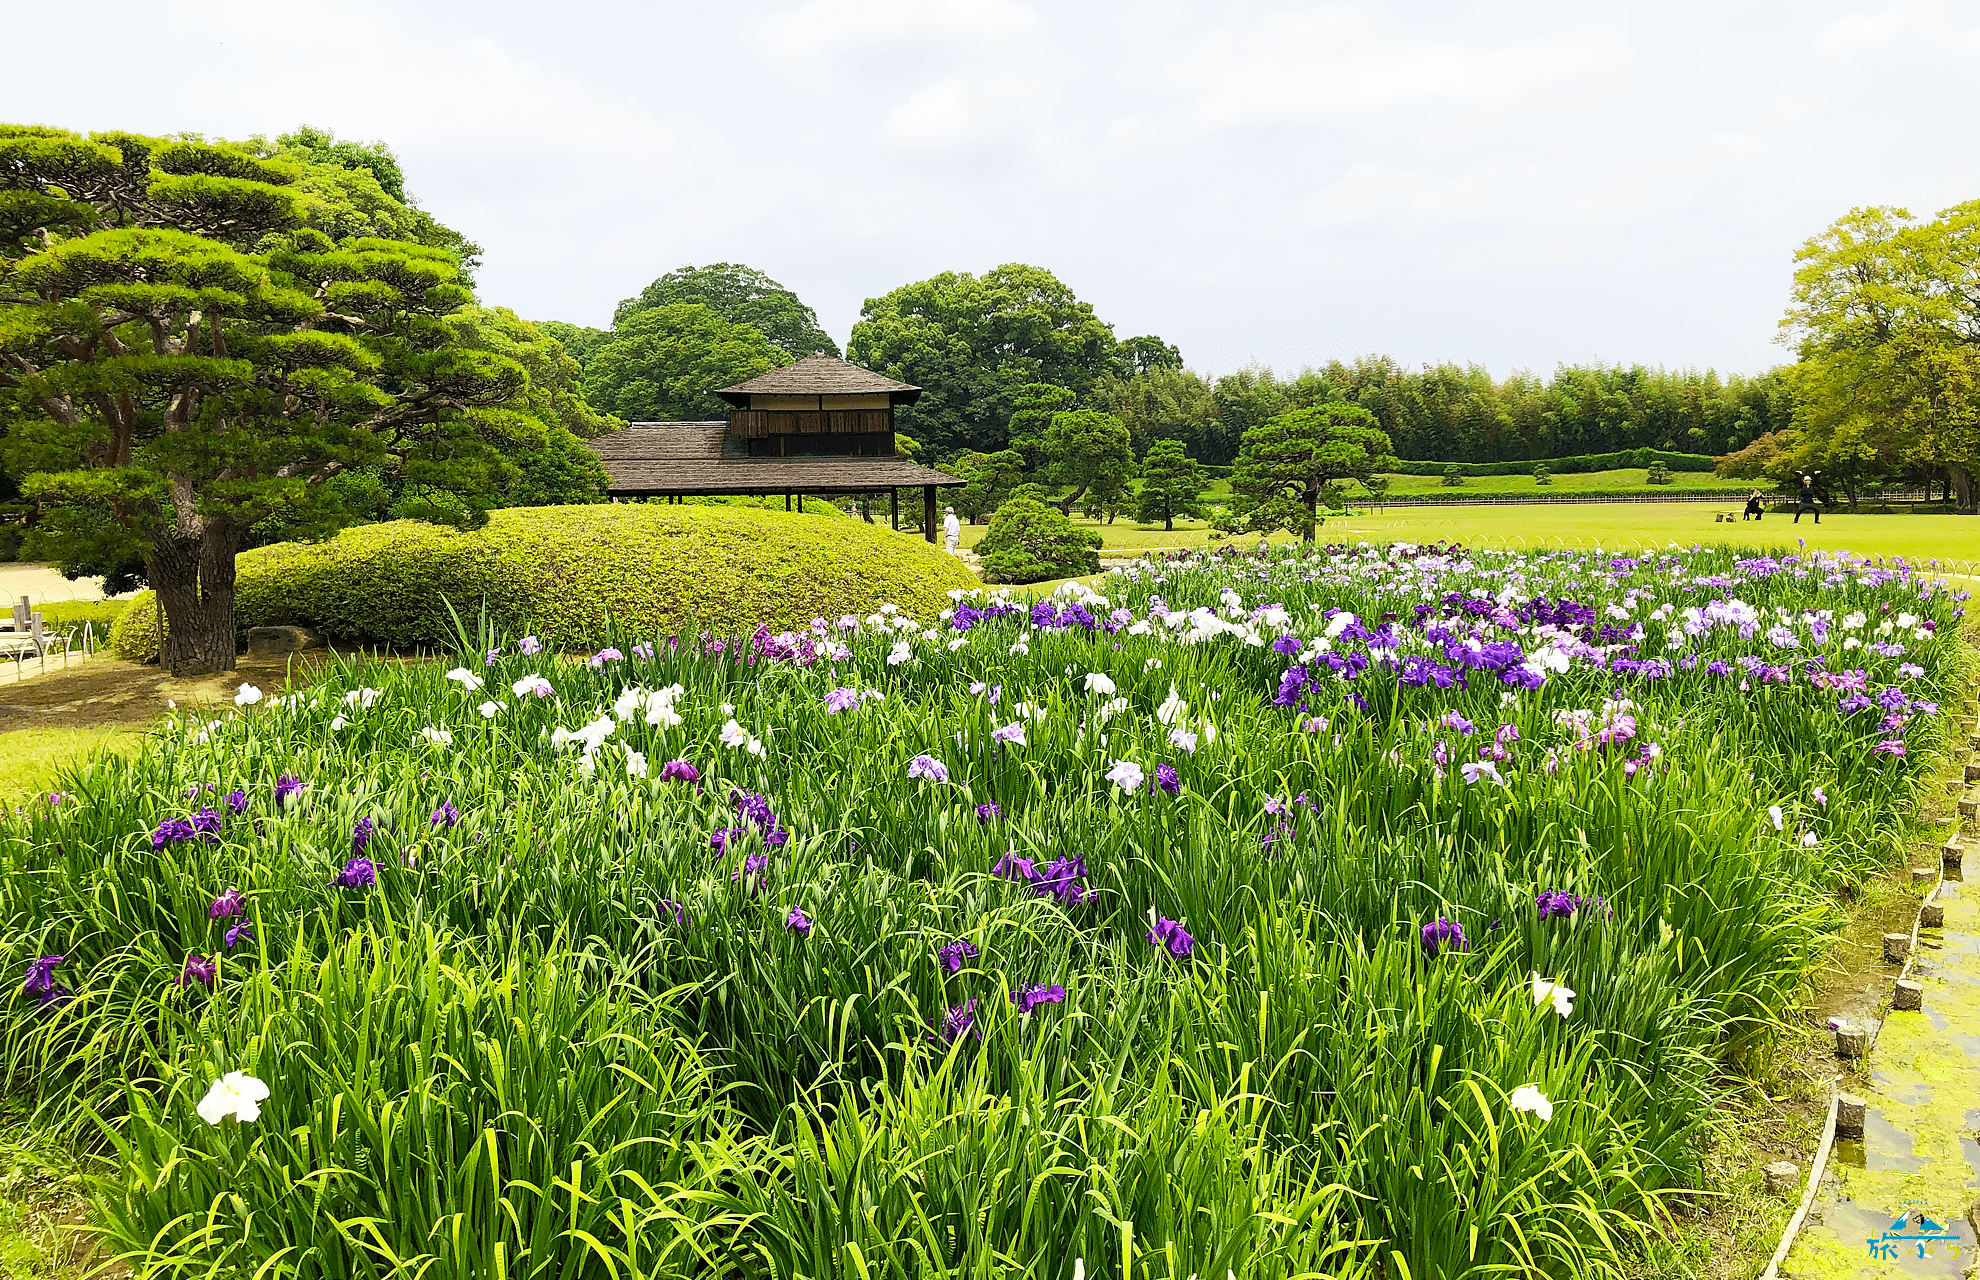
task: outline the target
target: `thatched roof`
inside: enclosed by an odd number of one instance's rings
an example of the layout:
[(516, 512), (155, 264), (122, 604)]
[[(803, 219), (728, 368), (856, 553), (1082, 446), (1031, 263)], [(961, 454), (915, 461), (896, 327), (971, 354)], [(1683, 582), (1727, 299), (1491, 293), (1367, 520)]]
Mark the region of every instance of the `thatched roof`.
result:
[(901, 457), (837, 456), (751, 457), (725, 452), (726, 424), (718, 422), (632, 423), (625, 429), (588, 442), (601, 458), (611, 479), (609, 494), (628, 497), (674, 494), (854, 493), (927, 486), (953, 487), (966, 482)]
[(888, 394), (894, 404), (911, 404), (918, 398), (921, 388), (894, 380), (830, 355), (815, 354), (736, 385), (718, 390), (713, 393), (739, 407), (745, 407), (751, 395), (861, 395)]

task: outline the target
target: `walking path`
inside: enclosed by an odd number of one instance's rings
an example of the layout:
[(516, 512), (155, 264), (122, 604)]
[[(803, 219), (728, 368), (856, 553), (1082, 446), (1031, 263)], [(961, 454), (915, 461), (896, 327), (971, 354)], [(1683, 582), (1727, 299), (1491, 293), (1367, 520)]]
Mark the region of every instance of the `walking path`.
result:
[[(1970, 890), (1961, 876), (1967, 850), (1980, 844), (1966, 839), (1980, 810), (1980, 792), (1970, 792), (1960, 806), (1963, 830), (1944, 850), (1942, 876), (1920, 917), (1915, 958), (1908, 977), (1922, 989), (1898, 993), (1919, 998), (1916, 1011), (1888, 1007), (1868, 1061), (1867, 1073), (1843, 1084), (1865, 1103), (1861, 1137), (1843, 1136), (1852, 1126), (1843, 1120), (1816, 1202), (1779, 1273), (1797, 1280), (1885, 1277), (1980, 1277), (1976, 1230), (1980, 1222), (1980, 1095), (1980, 885)], [(1942, 909), (1943, 925), (1933, 928), (1933, 903)], [(1851, 1115), (1847, 1097), (1838, 1115)], [(1969, 765), (1969, 782), (1980, 769)]]

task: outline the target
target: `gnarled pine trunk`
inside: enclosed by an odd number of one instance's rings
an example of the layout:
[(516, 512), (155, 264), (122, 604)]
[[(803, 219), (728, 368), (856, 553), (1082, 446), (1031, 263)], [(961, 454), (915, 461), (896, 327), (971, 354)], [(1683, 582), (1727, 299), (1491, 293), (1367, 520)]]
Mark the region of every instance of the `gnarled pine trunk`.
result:
[(167, 630), (161, 641), (160, 664), (176, 676), (204, 675), (233, 670), (236, 665), (236, 634), (234, 613), (236, 560), (243, 533), (230, 522), (210, 519), (201, 520), (202, 533), (191, 536), (161, 530), (147, 558), (147, 576), (163, 607)]

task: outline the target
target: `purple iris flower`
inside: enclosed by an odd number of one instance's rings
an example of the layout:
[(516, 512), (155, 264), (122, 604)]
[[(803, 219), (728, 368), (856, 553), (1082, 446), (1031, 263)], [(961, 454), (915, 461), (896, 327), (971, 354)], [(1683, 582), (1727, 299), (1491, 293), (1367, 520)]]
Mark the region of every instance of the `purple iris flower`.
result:
[(1033, 890), (1040, 896), (1051, 896), (1063, 906), (1073, 906), (1096, 897), (1098, 891), (1086, 891), (1082, 883), (1086, 871), (1082, 854), (1068, 858), (1055, 859), (1033, 879)]
[(1536, 895), (1536, 904), (1540, 919), (1571, 917), (1582, 901), (1574, 895), (1563, 890), (1545, 890)]
[(1298, 637), (1289, 634), (1282, 636), (1273, 642), (1271, 648), (1273, 652), (1289, 657), (1298, 654), (1303, 646)]
[(155, 850), (171, 843), (193, 839), (196, 836), (191, 822), (184, 819), (164, 819), (152, 833), (152, 842)]
[(786, 928), (802, 937), (808, 938), (814, 926), (812, 920), (806, 916), (800, 907), (794, 905), (789, 910), (785, 919)]
[(1461, 925), (1440, 915), (1436, 920), (1423, 926), (1421, 930), (1421, 942), (1427, 956), (1434, 957), (1443, 949), (1466, 951), (1470, 948)]
[(726, 854), (731, 844), (741, 840), (747, 832), (741, 827), (726, 827), (718, 829), (710, 835), (710, 847), (718, 859)]
[(766, 854), (745, 855), (742, 867), (732, 874), (731, 881), (742, 881), (752, 896), (759, 892), (767, 875), (768, 858)]
[(975, 806), (976, 818), (980, 825), (987, 825), (1002, 816), (1002, 811), (999, 805), (993, 801)]
[(454, 828), (460, 820), (459, 812), (449, 798), (431, 815), (430, 828), (438, 827), (443, 825), (450, 829)]
[(966, 962), (979, 954), (978, 948), (966, 940), (955, 940), (941, 947), (938, 952), (938, 959), (945, 970), (952, 974), (959, 972)]
[(687, 923), (688, 914), (683, 903), (677, 900), (663, 898), (658, 903), (662, 917), (672, 915), (675, 925), (683, 925)]
[(230, 811), (237, 815), (243, 813), (248, 807), (250, 802), (248, 794), (243, 790), (236, 789), (228, 794), (225, 798), (225, 804)]
[(1193, 948), (1194, 940), (1180, 922), (1158, 916), (1156, 923), (1146, 936), (1148, 943), (1164, 947), (1170, 955), (1180, 959), (1190, 957)]
[(1154, 784), (1162, 790), (1174, 795), (1179, 793), (1180, 785), (1178, 771), (1172, 766), (1165, 763), (1160, 763), (1156, 765)]
[(1066, 997), (1065, 987), (1058, 985), (1032, 984), (1012, 990), (1009, 996), (1010, 1002), (1016, 1006), (1020, 1015), (1028, 1015), (1041, 1005), (1051, 1003), (1063, 1003)]
[(977, 1001), (973, 996), (963, 1004), (948, 1010), (938, 1032), (941, 1043), (950, 1044), (970, 1034), (974, 1028), (973, 1012), (977, 1006)]
[(698, 785), (702, 778), (697, 768), (685, 760), (673, 760), (663, 766), (660, 776), (662, 781), (682, 781)]
[(224, 938), (224, 943), (227, 949), (231, 950), (239, 942), (243, 941), (252, 942), (256, 940), (251, 921), (242, 919), (225, 931)]
[(274, 799), (278, 806), (298, 796), (305, 788), (305, 784), (297, 777), (287, 774), (279, 776), (274, 789)]
[(830, 690), (825, 697), (825, 707), (828, 714), (837, 714), (856, 707), (859, 699), (857, 689), (841, 687)]
[(190, 816), (189, 822), (191, 827), (196, 834), (210, 841), (217, 841), (222, 827), (223, 817), (214, 809), (207, 807), (201, 809)]
[(27, 965), (23, 993), (37, 997), (37, 1009), (46, 1009), (66, 1001), (73, 994), (66, 986), (55, 980), (53, 973), (54, 968), (64, 962), (65, 957), (61, 955), (43, 955)]
[(188, 987), (196, 984), (210, 986), (214, 981), (217, 970), (217, 961), (194, 951), (188, 955), (177, 982), (180, 987)]
[(236, 888), (231, 887), (209, 903), (209, 919), (214, 920), (241, 916), (245, 914), (245, 896)]
[(1028, 884), (1035, 882), (1037, 878), (1033, 860), (1018, 857), (1014, 851), (1005, 854), (991, 870), (992, 876)]
[(334, 886), (344, 888), (358, 888), (374, 886), (377, 882), (376, 869), (372, 861), (362, 856), (353, 856), (333, 880)]
[(354, 827), (352, 839), (353, 850), (354, 854), (362, 854), (366, 848), (375, 830), (375, 825), (373, 819), (369, 817), (363, 817), (358, 820)]

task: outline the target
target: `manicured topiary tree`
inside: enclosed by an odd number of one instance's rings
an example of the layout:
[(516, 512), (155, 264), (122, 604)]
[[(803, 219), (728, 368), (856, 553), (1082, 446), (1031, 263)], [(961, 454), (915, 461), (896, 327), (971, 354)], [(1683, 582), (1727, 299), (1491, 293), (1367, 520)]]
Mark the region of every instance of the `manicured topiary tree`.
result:
[(1225, 524), (1227, 531), (1268, 533), (1280, 529), (1300, 534), (1307, 541), (1314, 539), (1322, 498), (1331, 483), (1346, 480), (1364, 483), (1373, 474), (1394, 464), (1392, 443), (1370, 412), (1356, 405), (1333, 403), (1283, 413), (1246, 431), (1232, 478), (1233, 494)]
[(1537, 462), (1534, 468), (1533, 475), (1537, 486), (1551, 486), (1554, 482), (1550, 469), (1545, 462)]
[[(330, 527), (342, 521), (327, 480), (354, 468), (389, 466), (414, 483), (460, 493), (471, 511), (512, 471), (503, 451), (542, 437), (542, 422), (520, 412), (492, 413), (528, 385), (522, 365), (494, 351), (475, 349), (445, 322), (473, 302), (460, 246), (380, 238), (326, 208), (306, 158), (240, 146), (0, 125), (0, 416), (25, 496), (42, 510), (37, 552), (67, 563), (113, 563), (139, 556), (171, 622), (164, 660), (176, 675), (222, 671), (235, 666), (235, 559), (252, 526), (271, 517)], [(376, 202), (397, 204), (367, 176)]]
[(1442, 475), (1441, 483), (1446, 487), (1459, 487), (1465, 485), (1465, 476), (1459, 464), (1454, 463), (1447, 465)]
[(1032, 498), (1013, 498), (997, 511), (976, 550), (982, 557), (986, 580), (1001, 583), (1024, 583), (1096, 573), (1099, 569), (1098, 551), (1103, 542), (1099, 532), (1079, 526), (1061, 512)]
[(1187, 456), (1183, 442), (1178, 440), (1161, 440), (1151, 445), (1143, 463), (1136, 518), (1143, 523), (1162, 521), (1166, 530), (1173, 530), (1176, 517), (1201, 517), (1203, 509), (1200, 497), (1208, 482), (1197, 462)]

